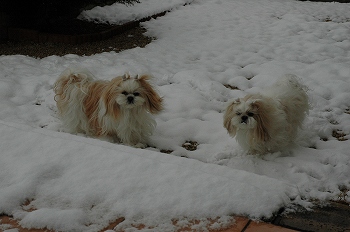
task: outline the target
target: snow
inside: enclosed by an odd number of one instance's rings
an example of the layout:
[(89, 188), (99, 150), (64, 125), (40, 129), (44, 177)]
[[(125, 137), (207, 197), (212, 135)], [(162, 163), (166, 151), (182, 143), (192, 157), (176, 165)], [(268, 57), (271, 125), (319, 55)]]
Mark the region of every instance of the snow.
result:
[(105, 23), (121, 25), (121, 24), (135, 20), (139, 20), (160, 13), (173, 10), (179, 7), (192, 2), (194, 0), (166, 0), (162, 1), (152, 0), (141, 0), (140, 3), (126, 4), (116, 3), (102, 7), (98, 6), (90, 10), (85, 10), (77, 17), (82, 20), (92, 21), (100, 23)]
[[(339, 141), (332, 136), (333, 130), (345, 134), (345, 139), (350, 139), (350, 80), (350, 31), (349, 4), (306, 2), (290, 0), (239, 0), (233, 1), (211, 0), (194, 1), (185, 6), (189, 1), (162, 1), (162, 5), (150, 0), (128, 7), (127, 17), (118, 13), (122, 6), (116, 4), (84, 12), (84, 17), (103, 22), (118, 23), (147, 16), (155, 12), (173, 9), (164, 16), (141, 24), (147, 28), (147, 35), (158, 38), (144, 48), (136, 48), (118, 53), (112, 52), (87, 56), (67, 55), (62, 57), (54, 56), (38, 59), (20, 55), (0, 56), (0, 212), (12, 215), (25, 227), (54, 229), (64, 231), (99, 231), (119, 217), (127, 218), (116, 229), (129, 229), (140, 223), (155, 227), (152, 231), (171, 231), (176, 229), (172, 219), (178, 219), (178, 225), (187, 225), (193, 218), (203, 222), (195, 228), (207, 225), (207, 218), (219, 218), (222, 225), (228, 222), (234, 213), (257, 219), (271, 216), (282, 207), (293, 209), (294, 205), (311, 206), (313, 198), (325, 201), (338, 198), (341, 189), (350, 189), (350, 165), (349, 140)], [(151, 148), (138, 149), (83, 136), (65, 133), (57, 114), (52, 87), (56, 79), (63, 70), (73, 64), (84, 66), (101, 79), (110, 79), (129, 71), (131, 75), (149, 73), (154, 76), (154, 83), (164, 98), (165, 110), (156, 117), (157, 127), (151, 139)], [(259, 91), (287, 73), (296, 74), (308, 86), (311, 109), (295, 149), (291, 151), (255, 156), (244, 154), (236, 141), (229, 136), (222, 125), (223, 110), (229, 100)], [(196, 141), (199, 145), (195, 151), (189, 151), (181, 146), (187, 141)], [(171, 154), (160, 153), (160, 150), (174, 150)], [(223, 85), (230, 85), (239, 88), (233, 90)]]

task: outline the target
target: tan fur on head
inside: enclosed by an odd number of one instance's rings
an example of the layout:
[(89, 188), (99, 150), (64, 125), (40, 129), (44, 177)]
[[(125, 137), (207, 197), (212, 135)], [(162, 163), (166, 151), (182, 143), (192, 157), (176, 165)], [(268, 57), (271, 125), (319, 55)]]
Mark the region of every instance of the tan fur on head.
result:
[(147, 98), (146, 104), (149, 111), (150, 112), (153, 114), (155, 114), (159, 112), (163, 109), (162, 103), (163, 99), (159, 96), (152, 86), (150, 85), (148, 81), (150, 78), (151, 77), (147, 75), (143, 75), (139, 77), (138, 78), (138, 75), (136, 80), (139, 81), (144, 90), (146, 90), (141, 93), (145, 96), (146, 100)]
[(268, 128), (272, 127), (271, 126), (271, 121), (269, 117), (269, 111), (270, 113), (273, 109), (266, 104), (264, 104), (263, 100), (255, 100), (251, 105), (251, 111), (255, 113), (254, 114), (253, 118), (257, 121), (257, 125), (254, 131), (255, 136), (252, 137), (255, 138), (259, 140), (260, 141), (267, 141), (271, 138), (269, 134)]
[(238, 103), (236, 101), (234, 102), (233, 102), (228, 105), (224, 114), (224, 119), (223, 123), (225, 128), (226, 128), (229, 134), (233, 137), (236, 135), (236, 127), (232, 125), (232, 121), (231, 120), (234, 116), (236, 114), (235, 111), (235, 105), (236, 107)]
[(114, 78), (110, 81), (95, 80), (89, 73), (75, 73), (71, 70), (66, 70), (57, 80), (54, 87), (55, 94), (55, 98), (60, 115), (66, 127), (73, 133), (83, 132), (89, 135), (98, 136), (112, 136), (117, 138), (122, 142), (126, 144), (138, 147), (144, 147), (148, 136), (152, 133), (156, 123), (151, 117), (149, 113), (154, 114), (159, 113), (162, 109), (162, 99), (155, 90), (147, 81), (151, 78), (146, 75), (136, 78), (131, 78), (129, 74)]

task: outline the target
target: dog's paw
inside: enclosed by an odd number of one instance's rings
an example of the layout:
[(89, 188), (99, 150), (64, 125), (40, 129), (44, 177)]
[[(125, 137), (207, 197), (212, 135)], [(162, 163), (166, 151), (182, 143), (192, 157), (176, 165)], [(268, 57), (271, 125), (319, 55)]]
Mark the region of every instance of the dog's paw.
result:
[(216, 154), (213, 158), (217, 161), (227, 159), (229, 159), (233, 156), (231, 152), (223, 152)]
[(142, 149), (147, 147), (147, 145), (142, 143), (136, 143), (138, 144), (134, 144), (133, 147), (138, 148), (142, 148)]

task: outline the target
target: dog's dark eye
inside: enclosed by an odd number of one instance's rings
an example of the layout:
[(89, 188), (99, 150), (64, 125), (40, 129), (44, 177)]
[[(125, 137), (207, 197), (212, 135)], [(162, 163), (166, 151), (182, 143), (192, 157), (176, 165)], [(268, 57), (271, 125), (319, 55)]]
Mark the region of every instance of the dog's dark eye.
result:
[(254, 115), (254, 113), (250, 112), (249, 112), (246, 114), (250, 117), (253, 117)]
[(236, 115), (241, 115), (243, 113), (239, 112), (236, 112)]
[(123, 91), (122, 93), (123, 95), (127, 95), (129, 94), (125, 91)]
[(141, 94), (138, 92), (134, 92), (133, 95), (135, 96), (139, 96)]

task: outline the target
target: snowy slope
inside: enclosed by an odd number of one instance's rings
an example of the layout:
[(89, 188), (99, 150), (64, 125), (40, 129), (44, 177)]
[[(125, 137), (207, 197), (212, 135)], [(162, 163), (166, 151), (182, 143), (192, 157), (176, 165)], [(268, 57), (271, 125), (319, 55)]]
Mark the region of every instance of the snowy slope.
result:
[[(281, 207), (292, 207), (294, 203), (309, 207), (311, 199), (337, 199), (341, 189), (350, 188), (350, 145), (349, 140), (350, 128), (350, 31), (349, 4), (305, 2), (286, 0), (238, 0), (234, 1), (200, 0), (185, 6), (179, 6), (163, 17), (142, 24), (148, 29), (147, 34), (158, 38), (144, 48), (137, 48), (118, 53), (111, 52), (82, 57), (75, 55), (55, 56), (39, 59), (22, 56), (0, 56), (0, 134), (1, 138), (0, 173), (0, 212), (11, 214), (27, 227), (45, 227), (65, 231), (74, 230), (97, 231), (119, 217), (127, 217), (120, 227), (126, 228), (135, 221), (157, 226), (163, 231), (174, 229), (170, 219), (212, 218), (240, 214), (254, 218), (269, 217)], [(151, 139), (151, 148), (137, 149), (79, 135), (66, 134), (57, 116), (52, 86), (59, 74), (72, 63), (87, 67), (97, 78), (110, 79), (128, 71), (131, 75), (150, 73), (165, 102), (165, 110), (156, 117), (157, 127)], [(300, 136), (297, 147), (292, 151), (270, 154), (261, 157), (244, 154), (234, 139), (230, 138), (222, 125), (223, 110), (230, 99), (241, 97), (248, 93), (255, 93), (287, 73), (292, 73), (300, 77), (309, 88), (308, 94), (312, 108)], [(196, 141), (199, 145), (195, 151), (189, 151), (181, 146), (187, 141)], [(95, 19), (103, 21), (116, 21), (118, 17), (109, 12)], [(173, 150), (171, 154), (160, 153), (159, 150)], [(152, 3), (143, 8), (152, 11)], [(343, 134), (341, 141), (333, 136)], [(30, 204), (25, 207), (20, 206), (29, 200)], [(28, 208), (38, 209), (27, 213)]]

